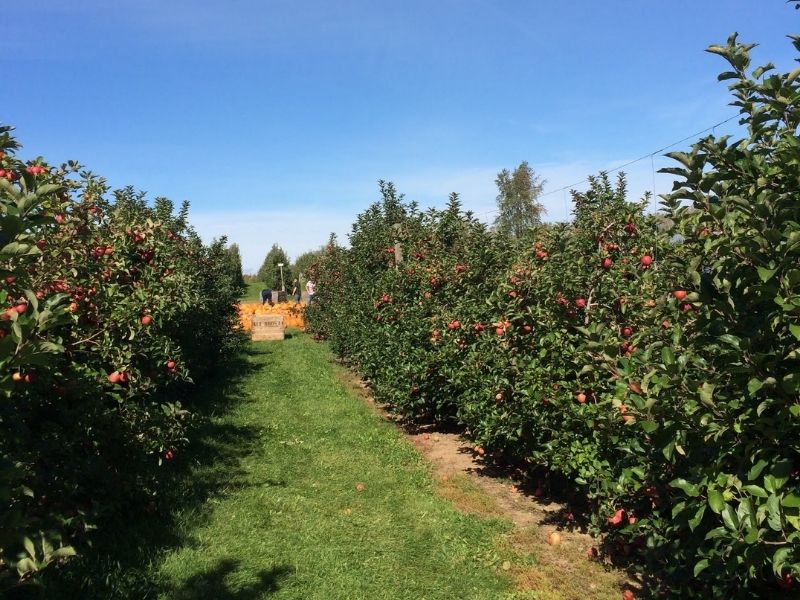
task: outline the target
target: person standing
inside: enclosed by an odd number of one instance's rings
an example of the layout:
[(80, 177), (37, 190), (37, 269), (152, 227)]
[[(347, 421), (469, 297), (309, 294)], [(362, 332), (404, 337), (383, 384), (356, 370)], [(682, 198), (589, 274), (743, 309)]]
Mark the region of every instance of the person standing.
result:
[(306, 289), (308, 296), (308, 304), (313, 303), (315, 295), (315, 284), (313, 280), (309, 279), (306, 284)]
[(298, 279), (293, 280), (292, 296), (294, 297), (295, 304), (299, 304), (301, 300), (301, 292), (300, 285)]

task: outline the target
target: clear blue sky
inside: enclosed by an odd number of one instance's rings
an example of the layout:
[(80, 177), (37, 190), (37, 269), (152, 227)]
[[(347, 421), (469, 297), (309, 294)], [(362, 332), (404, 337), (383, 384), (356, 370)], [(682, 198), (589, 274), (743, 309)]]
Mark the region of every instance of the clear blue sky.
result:
[[(293, 256), (324, 243), (332, 230), (345, 237), (356, 214), (378, 198), (376, 180), (393, 180), (401, 191), (424, 206), (444, 204), (449, 191), (461, 192), (465, 207), (484, 214), (495, 206), (495, 173), (526, 159), (548, 182), (546, 192), (646, 154), (733, 115), (725, 86), (715, 81), (723, 61), (702, 51), (737, 30), (744, 41), (760, 42), (755, 62), (773, 61), (782, 69), (793, 68), (794, 50), (784, 35), (797, 32), (800, 13), (782, 0), (561, 1), (457, 0), (387, 2), (380, 0), (87, 0), (28, 2), (5, 0), (0, 41), (0, 121), (16, 126), (25, 157), (44, 155), (53, 163), (74, 157), (118, 186), (131, 184), (152, 194), (192, 202), (191, 220), (205, 238), (225, 234), (241, 246), (246, 270), (256, 270), (272, 243), (279, 243)], [(632, 194), (654, 187), (650, 160), (630, 167)], [(566, 193), (545, 197), (550, 220), (566, 217)], [(655, 191), (666, 192), (670, 180), (658, 177)], [(658, 157), (655, 168), (668, 163)]]

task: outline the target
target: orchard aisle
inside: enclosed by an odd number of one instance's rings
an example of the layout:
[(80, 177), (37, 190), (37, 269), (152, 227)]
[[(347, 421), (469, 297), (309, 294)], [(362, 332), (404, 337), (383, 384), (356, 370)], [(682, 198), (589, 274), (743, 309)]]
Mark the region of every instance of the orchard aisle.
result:
[(248, 358), (250, 372), (242, 383), (242, 399), (212, 423), (223, 435), (218, 449), (220, 460), (201, 467), (187, 481), (215, 481), (215, 490), (202, 505), (178, 515), (176, 528), (185, 542), (163, 555), (157, 575), (161, 598), (283, 599), (495, 599), (504, 597), (512, 582), (504, 570), (507, 522), (462, 514), (434, 494), (434, 484), (423, 458), (394, 426), (381, 420), (345, 386), (341, 370), (331, 364), (328, 349), (297, 333), (283, 342), (253, 344)]

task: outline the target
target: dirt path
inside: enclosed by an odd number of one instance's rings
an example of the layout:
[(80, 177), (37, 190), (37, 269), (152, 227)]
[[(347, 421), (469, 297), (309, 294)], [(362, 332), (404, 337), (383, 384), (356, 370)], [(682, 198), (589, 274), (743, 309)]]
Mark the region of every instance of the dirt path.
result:
[[(408, 438), (426, 457), (431, 464), (437, 477), (443, 484), (447, 484), (453, 477), (460, 475), (466, 476), (496, 503), (497, 511), (501, 516), (510, 520), (518, 527), (522, 528), (534, 525), (544, 525), (563, 509), (560, 505), (539, 503), (533, 496), (523, 492), (513, 479), (503, 476), (487, 464), (468, 442), (459, 435), (450, 433), (408, 433)], [(591, 546), (591, 537), (584, 536), (587, 544)], [(545, 535), (556, 528), (551, 526)]]

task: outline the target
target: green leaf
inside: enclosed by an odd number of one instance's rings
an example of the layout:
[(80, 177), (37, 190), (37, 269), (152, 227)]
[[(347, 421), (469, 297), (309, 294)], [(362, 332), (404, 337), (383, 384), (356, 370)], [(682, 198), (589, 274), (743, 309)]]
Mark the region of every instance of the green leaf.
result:
[(670, 347), (664, 346), (662, 349), (662, 360), (665, 365), (669, 366), (675, 362), (675, 357), (674, 353)]
[(720, 73), (717, 77), (718, 81), (723, 81), (733, 79), (737, 79), (741, 76), (737, 72), (733, 71), (727, 71)]
[(773, 570), (776, 576), (781, 576), (785, 564), (790, 557), (792, 553), (792, 548), (786, 547), (782, 547), (777, 550), (773, 555), (772, 561), (773, 563)]
[(773, 277), (777, 270), (778, 269), (768, 269), (764, 267), (758, 267), (757, 270), (759, 277), (762, 282), (766, 282)]
[(60, 191), (64, 189), (64, 185), (52, 184), (45, 184), (41, 186), (36, 190), (36, 196), (42, 196), (54, 193)]
[(782, 531), (783, 527), (781, 516), (782, 514), (779, 497), (774, 494), (768, 498), (766, 505), (767, 509), (767, 522), (771, 529), (778, 532)]
[(35, 559), (36, 555), (35, 546), (33, 541), (30, 538), (26, 537), (23, 540), (23, 544), (24, 548), (27, 553), (31, 558)]
[(64, 546), (56, 550), (51, 554), (51, 558), (54, 559), (66, 558), (69, 557), (76, 556), (77, 554), (73, 547), (69, 546)]
[(755, 395), (763, 386), (763, 383), (760, 379), (752, 378), (748, 383), (748, 391), (751, 395)]
[(740, 522), (751, 527), (755, 527), (758, 525), (755, 512), (752, 501), (749, 498), (745, 497), (740, 502), (737, 512)]
[(784, 496), (781, 502), (782, 506), (789, 508), (800, 508), (800, 495), (796, 494), (792, 492)]
[(736, 512), (730, 504), (726, 504), (722, 511), (722, 521), (728, 529), (735, 531), (739, 530), (739, 518), (736, 514)]
[(698, 497), (700, 494), (698, 486), (689, 482), (682, 478), (679, 478), (674, 480), (669, 483), (670, 487), (683, 490), (686, 495), (692, 497)]
[(26, 244), (18, 242), (12, 242), (0, 249), (0, 256), (7, 258), (13, 258), (28, 255), (41, 254), (39, 248), (32, 244)]
[(659, 426), (656, 422), (652, 421), (641, 421), (640, 424), (643, 430), (648, 434), (650, 434), (657, 430)]
[(708, 504), (712, 510), (712, 511), (719, 515), (725, 506), (724, 498), (721, 492), (715, 488), (709, 488), (708, 493)]
[(789, 329), (792, 335), (798, 340), (800, 340), (800, 325), (794, 324), (790, 324)]
[(701, 522), (704, 516), (706, 509), (707, 504), (702, 504), (698, 509), (693, 518), (688, 521), (689, 526), (691, 531), (694, 531)]
[(704, 539), (709, 540), (718, 538), (728, 536), (729, 534), (726, 528), (722, 527), (717, 527), (717, 528), (710, 530), (706, 535)]
[(764, 476), (764, 486), (768, 492), (775, 493), (785, 486), (788, 481), (791, 470), (791, 462), (783, 460), (775, 463), (770, 471), (770, 473)]
[(722, 517), (725, 525), (729, 530), (738, 531), (739, 527), (739, 523), (738, 518), (736, 512), (732, 506), (726, 503), (725, 506), (721, 512)]
[(709, 567), (709, 563), (708, 559), (702, 559), (695, 564), (693, 572), (695, 578), (704, 570)]
[(742, 490), (748, 492), (752, 496), (763, 498), (767, 498), (768, 496), (767, 492), (762, 488), (756, 485), (749, 484), (742, 487)]
[(715, 386), (708, 382), (704, 382), (698, 390), (699, 397), (702, 403), (708, 406), (714, 406), (713, 397), (713, 393)]
[(748, 473), (748, 479), (752, 481), (757, 479), (766, 466), (769, 464), (767, 460), (761, 459), (753, 466)]
[(16, 563), (16, 569), (19, 575), (23, 576), (29, 573), (37, 571), (36, 563), (33, 559), (29, 558), (24, 558)]
[(760, 536), (760, 529), (753, 527), (748, 529), (744, 537), (745, 543), (750, 544), (754, 544), (759, 540)]
[(719, 336), (719, 340), (735, 348), (740, 349), (740, 339), (730, 334), (724, 334)]

